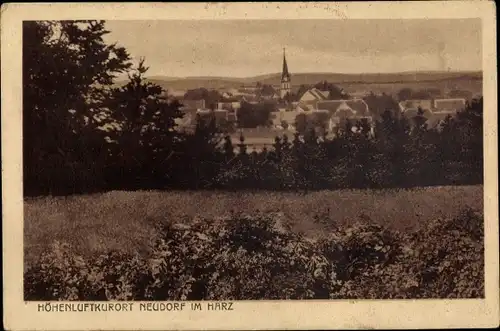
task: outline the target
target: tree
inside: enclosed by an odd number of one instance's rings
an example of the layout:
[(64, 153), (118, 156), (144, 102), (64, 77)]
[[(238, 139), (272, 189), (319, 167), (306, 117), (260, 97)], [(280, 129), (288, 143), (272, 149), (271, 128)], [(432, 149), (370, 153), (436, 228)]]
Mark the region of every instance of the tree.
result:
[(306, 132), (307, 126), (307, 115), (303, 113), (300, 113), (296, 116), (295, 121), (295, 127), (296, 131), (300, 134), (304, 134)]
[(455, 117), (449, 119), (442, 125), (441, 142), (441, 149), (445, 152), (443, 157), (459, 169), (452, 170), (462, 177), (465, 182), (477, 184), (483, 182), (483, 153), (484, 149), (483, 142), (483, 97), (467, 102), (465, 109), (457, 113)]
[(325, 112), (317, 112), (309, 115), (309, 117), (308, 126), (315, 130), (316, 130), (323, 135), (325, 134), (328, 128), (330, 117), (329, 113)]
[(265, 85), (261, 85), (257, 93), (261, 96), (271, 96), (275, 94), (276, 92), (274, 88), (270, 85), (264, 84)]
[(227, 134), (224, 138), (224, 143), (223, 147), (224, 153), (226, 156), (226, 162), (230, 160), (234, 157), (234, 149), (232, 141), (230, 136), (228, 135)]
[(330, 83), (326, 81), (323, 81), (318, 83), (313, 87), (315, 87), (320, 90), (324, 91), (328, 91), (329, 93), (328, 99), (332, 100), (349, 99), (350, 97), (343, 89), (339, 87), (332, 83)]
[(221, 118), (218, 124), (218, 129), (222, 132), (229, 134), (230, 134), (234, 133), (236, 129), (235, 127), (235, 123), (224, 118), (222, 120)]
[(438, 88), (428, 88), (421, 90), (426, 93), (432, 98), (440, 98), (442, 95), (442, 91)]
[(283, 134), (282, 139), (282, 150), (286, 152), (290, 150), (291, 146), (291, 142), (290, 144), (288, 136), (289, 135)]
[(412, 100), (410, 99), (417, 100), (424, 100), (431, 99), (431, 98), (439, 96), (442, 92), (440, 90), (435, 88), (423, 89), (416, 91), (413, 90), (409, 88), (402, 88), (397, 94), (398, 99), (399, 101)]
[(281, 138), (278, 136), (276, 136), (274, 140), (274, 142), (273, 146), (275, 154), (277, 159), (276, 161), (278, 161), (281, 159), (282, 147), (283, 146)]
[(286, 120), (282, 120), (281, 123), (282, 128), (286, 130), (288, 129), (289, 125), (287, 121)]
[(205, 106), (210, 109), (214, 109), (217, 108), (217, 103), (222, 100), (222, 95), (216, 90), (209, 90), (205, 88), (197, 88), (186, 91), (184, 95), (185, 100), (205, 100)]
[(99, 166), (106, 162), (108, 147), (105, 139), (107, 134), (100, 128), (110, 124), (109, 111), (103, 104), (109, 93), (114, 78), (129, 69), (131, 65), (129, 55), (125, 49), (114, 44), (109, 45), (104, 42), (103, 37), (107, 32), (104, 21), (82, 20), (78, 21), (23, 21), (23, 130), (24, 176), (25, 194), (47, 193), (47, 189), (53, 193), (66, 193), (92, 189), (88, 185), (100, 186), (99, 177)]
[(240, 109), (238, 111), (238, 126), (241, 128), (255, 128), (259, 126), (270, 126), (270, 113), (276, 109), (274, 103), (269, 102), (257, 104), (252, 104), (245, 102), (243, 102)]
[(419, 136), (424, 133), (427, 129), (427, 119), (424, 115), (424, 111), (420, 106), (417, 111), (417, 114), (410, 120), (412, 120), (413, 128), (412, 133)]
[(413, 92), (412, 97), (412, 99), (417, 99), (423, 100), (432, 99), (433, 97), (432, 93), (430, 91), (426, 90), (421, 90)]
[(413, 94), (413, 90), (409, 88), (402, 88), (397, 94), (397, 95), (399, 101), (403, 101), (412, 99)]
[(395, 99), (394, 101), (393, 96), (383, 93), (381, 95), (377, 95), (372, 92), (363, 99), (367, 104), (371, 114), (378, 118), (383, 115), (387, 111), (389, 111), (396, 115), (399, 111), (399, 106)]
[(246, 156), (247, 154), (247, 147), (245, 143), (245, 139), (242, 133), (241, 133), (239, 138), (240, 142), (237, 146), (238, 146), (239, 150), (239, 155), (242, 156)]
[[(120, 128), (114, 131), (115, 137), (120, 149), (118, 163), (120, 167), (125, 168), (128, 172), (128, 179), (134, 181), (141, 187), (140, 180), (144, 181), (143, 186), (153, 182), (157, 185), (167, 182), (165, 177), (169, 174), (168, 170), (171, 156), (175, 149), (175, 145), (179, 138), (178, 134), (175, 130), (175, 120), (183, 116), (178, 102), (170, 103), (163, 99), (163, 89), (158, 85), (146, 81), (144, 77), (148, 69), (144, 64), (145, 59), (141, 59), (137, 67), (129, 76), (129, 81), (125, 86), (113, 88), (108, 105), (112, 111), (111, 116)], [(148, 174), (148, 178), (143, 177)]]

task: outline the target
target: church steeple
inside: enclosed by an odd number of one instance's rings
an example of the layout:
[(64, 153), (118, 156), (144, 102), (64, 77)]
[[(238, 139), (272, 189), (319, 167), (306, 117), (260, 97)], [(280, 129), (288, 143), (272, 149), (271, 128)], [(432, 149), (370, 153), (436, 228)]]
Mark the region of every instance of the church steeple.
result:
[(290, 75), (288, 71), (287, 60), (286, 62), (285, 48), (283, 48), (283, 62), (282, 77), (282, 81), (286, 79), (290, 80)]
[(291, 77), (289, 72), (288, 69), (287, 60), (286, 62), (285, 48), (283, 48), (283, 64), (281, 80), (281, 84), (280, 95), (282, 99), (286, 97), (291, 91)]

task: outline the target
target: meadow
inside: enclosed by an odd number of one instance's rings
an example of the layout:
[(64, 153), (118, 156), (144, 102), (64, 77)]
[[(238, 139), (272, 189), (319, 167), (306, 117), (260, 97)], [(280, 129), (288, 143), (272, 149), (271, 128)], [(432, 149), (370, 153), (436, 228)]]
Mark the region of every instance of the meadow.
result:
[(30, 264), (56, 240), (71, 244), (78, 253), (84, 256), (104, 253), (113, 250), (147, 256), (157, 233), (156, 224), (189, 222), (198, 217), (212, 219), (239, 213), (253, 215), (257, 213), (279, 213), (287, 224), (291, 225), (293, 231), (307, 237), (316, 238), (320, 237), (333, 227), (343, 226), (359, 220), (404, 232), (415, 230), (432, 220), (443, 218), (453, 218), (466, 207), (479, 211), (483, 209), (483, 186), (447, 186), (400, 190), (354, 190), (320, 191), (307, 193), (277, 192), (226, 192), (182, 191), (167, 192), (163, 191), (113, 191), (105, 193), (59, 197), (26, 198), (24, 209), (24, 233), (25, 263)]

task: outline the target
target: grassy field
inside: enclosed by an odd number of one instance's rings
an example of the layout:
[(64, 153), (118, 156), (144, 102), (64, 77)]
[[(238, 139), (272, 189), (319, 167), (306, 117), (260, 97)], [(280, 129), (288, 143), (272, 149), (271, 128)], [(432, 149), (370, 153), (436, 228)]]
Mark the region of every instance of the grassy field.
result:
[(405, 190), (384, 190), (378, 191), (360, 190), (323, 191), (306, 194), (270, 192), (237, 192), (233, 193), (219, 192), (128, 192), (116, 191), (100, 194), (64, 197), (47, 197), (26, 199), (24, 211), (24, 225), (25, 263), (29, 263), (35, 259), (55, 240), (67, 242), (73, 246), (83, 255), (105, 252), (112, 249), (129, 252), (148, 253), (149, 246), (155, 236), (155, 225), (159, 222), (187, 222), (197, 216), (210, 218), (224, 216), (232, 212), (241, 212), (253, 214), (257, 212), (282, 212), (286, 220), (292, 224), (294, 230), (309, 236), (319, 236), (333, 224), (347, 224), (354, 219), (362, 219), (399, 230), (414, 229), (430, 220), (445, 217), (453, 217), (466, 207), (483, 210), (483, 186), (463, 186), (461, 187), (439, 187)]

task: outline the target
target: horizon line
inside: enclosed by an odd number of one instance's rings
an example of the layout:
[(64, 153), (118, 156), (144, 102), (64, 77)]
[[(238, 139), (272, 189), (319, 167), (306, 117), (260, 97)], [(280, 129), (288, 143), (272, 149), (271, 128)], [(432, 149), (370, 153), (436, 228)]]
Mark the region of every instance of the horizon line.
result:
[[(474, 70), (417, 70), (386, 72), (307, 72), (309, 71), (291, 73), (291, 76), (295, 75), (306, 74), (319, 74), (323, 75), (327, 74), (336, 75), (375, 75), (398, 74), (407, 74), (430, 73), (481, 73), (484, 71), (481, 69)], [(206, 78), (219, 78), (242, 79), (247, 79), (256, 78), (262, 76), (266, 76), (281, 75), (281, 72), (276, 72), (272, 73), (267, 73), (259, 74), (252, 76), (218, 76), (214, 75), (188, 76), (171, 76), (158, 74), (154, 74), (145, 76), (146, 78), (155, 77), (166, 77), (174, 79)]]

